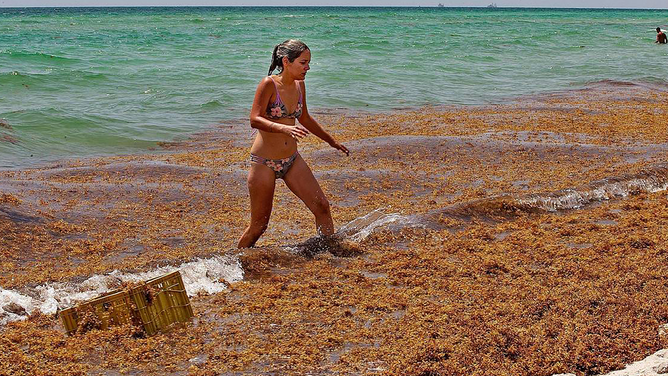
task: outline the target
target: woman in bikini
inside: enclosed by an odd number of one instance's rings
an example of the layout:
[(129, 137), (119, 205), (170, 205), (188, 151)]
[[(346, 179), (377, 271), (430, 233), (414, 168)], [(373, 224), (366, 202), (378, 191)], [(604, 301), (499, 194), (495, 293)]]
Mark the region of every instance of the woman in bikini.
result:
[[(274, 48), (268, 76), (261, 81), (257, 88), (250, 115), (250, 126), (259, 131), (251, 148), (251, 165), (247, 181), (250, 195), (251, 207), (251, 221), (238, 242), (238, 248), (252, 247), (267, 228), (271, 213), (276, 179), (282, 178), (290, 190), (301, 199), (315, 216), (316, 230), (320, 235), (327, 236), (334, 234), (334, 228), (328, 201), (308, 166), (297, 150), (297, 142), (311, 133), (347, 155), (350, 151), (328, 134), (314, 118), (308, 113), (304, 80), (309, 67), (311, 56), (310, 50), (303, 42), (296, 40), (287, 40)], [(278, 68), (279, 75), (271, 75)]]

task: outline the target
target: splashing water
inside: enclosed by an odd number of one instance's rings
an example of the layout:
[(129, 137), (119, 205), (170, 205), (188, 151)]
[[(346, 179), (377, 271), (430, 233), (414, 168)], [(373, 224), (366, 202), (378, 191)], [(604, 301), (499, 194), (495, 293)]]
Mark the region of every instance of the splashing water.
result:
[(401, 228), (411, 226), (420, 226), (416, 217), (402, 215), (397, 213), (385, 214), (381, 209), (377, 209), (364, 216), (357, 218), (341, 227), (337, 233), (338, 236), (343, 237), (356, 242), (362, 241), (378, 229), (388, 228), (391, 223), (395, 228), (399, 227)]
[[(225, 290), (228, 284), (244, 279), (244, 272), (238, 257), (229, 255), (200, 259), (177, 266), (166, 266), (147, 272), (131, 274), (115, 271), (107, 275), (95, 275), (78, 284), (70, 283), (55, 283), (38, 286), (24, 292), (0, 289), (0, 326), (12, 321), (22, 320), (35, 310), (50, 314), (105, 293), (112, 291), (124, 282), (137, 282), (160, 276), (177, 270), (181, 272), (188, 295), (192, 296), (200, 292), (211, 294)], [(581, 208), (593, 202), (621, 198), (640, 193), (652, 193), (668, 189), (668, 165), (659, 165), (637, 174), (605, 179), (577, 189), (568, 189), (546, 194), (535, 194), (517, 198), (505, 196), (492, 198), (438, 210), (436, 214), (470, 212), (479, 212), (484, 215), (490, 210), (518, 210), (531, 211), (540, 210), (549, 212)], [(428, 227), (433, 220), (434, 213), (419, 215), (404, 215), (397, 213), (385, 214), (382, 209), (378, 209), (353, 220), (341, 227), (333, 237), (338, 241), (362, 242), (379, 229), (395, 231), (410, 227)], [(321, 251), (332, 251), (330, 242), (319, 239), (310, 239), (296, 247), (286, 249), (298, 254), (317, 253), (314, 249)], [(346, 252), (354, 254), (355, 248), (343, 247)]]
[(59, 310), (70, 307), (78, 303), (112, 291), (125, 282), (135, 283), (164, 275), (177, 270), (181, 272), (187, 294), (191, 296), (201, 292), (212, 294), (225, 290), (228, 283), (236, 282), (243, 279), (244, 273), (237, 256), (214, 256), (206, 259), (200, 259), (177, 266), (167, 266), (140, 273), (125, 273), (114, 271), (107, 275), (95, 275), (80, 283), (53, 283), (42, 285), (23, 293), (19, 291), (0, 289), (0, 326), (12, 321), (23, 320), (36, 310), (46, 314), (54, 314)]
[[(52, 283), (38, 286), (27, 291), (7, 290), (0, 288), (0, 326), (8, 322), (26, 319), (28, 315), (36, 310), (46, 314), (52, 314), (81, 302), (112, 291), (125, 282), (139, 282), (180, 270), (188, 295), (192, 296), (200, 292), (211, 294), (226, 290), (227, 284), (240, 281), (244, 278), (244, 272), (238, 256), (216, 256), (206, 259), (201, 259), (178, 266), (165, 266), (151, 271), (139, 273), (125, 273), (114, 271), (106, 275), (95, 275), (80, 283)], [(342, 240), (361, 242), (375, 231), (381, 229), (403, 228), (408, 226), (419, 225), (414, 218), (396, 213), (386, 214), (378, 209), (346, 224), (330, 240), (317, 238), (310, 239), (295, 247), (286, 247), (290, 252), (306, 256), (322, 252), (354, 254), (356, 249), (340, 242)]]

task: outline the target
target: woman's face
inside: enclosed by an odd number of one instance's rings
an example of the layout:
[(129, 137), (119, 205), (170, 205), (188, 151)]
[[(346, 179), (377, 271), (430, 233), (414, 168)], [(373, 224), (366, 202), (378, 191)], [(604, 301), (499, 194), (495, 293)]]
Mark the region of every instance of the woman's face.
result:
[(287, 58), (285, 58), (284, 65), (284, 70), (288, 72), (298, 80), (304, 80), (307, 72), (310, 68), (309, 63), (310, 65), (311, 55), (310, 50), (306, 49), (293, 62), (289, 62)]

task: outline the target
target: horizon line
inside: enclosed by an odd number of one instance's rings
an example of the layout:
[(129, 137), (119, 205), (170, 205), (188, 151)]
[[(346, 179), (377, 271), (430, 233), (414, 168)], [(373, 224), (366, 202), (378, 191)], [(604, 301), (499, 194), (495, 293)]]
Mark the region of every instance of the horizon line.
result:
[[(664, 8), (636, 8), (628, 7), (624, 8), (614, 7), (550, 7), (542, 6), (538, 7), (534, 6), (507, 6), (497, 5), (493, 7), (487, 6), (438, 6), (440, 5), (428, 6), (376, 5), (292, 5), (288, 6), (280, 6), (279, 8), (452, 8), (499, 9), (559, 9), (568, 10), (572, 9), (613, 10), (668, 10), (668, 7)], [(74, 9), (97, 8), (101, 9), (108, 8), (269, 8), (278, 8), (275, 5), (118, 5), (104, 6), (100, 5), (80, 6), (65, 5), (61, 6), (10, 6), (0, 5), (0, 9), (47, 9), (70, 8)]]

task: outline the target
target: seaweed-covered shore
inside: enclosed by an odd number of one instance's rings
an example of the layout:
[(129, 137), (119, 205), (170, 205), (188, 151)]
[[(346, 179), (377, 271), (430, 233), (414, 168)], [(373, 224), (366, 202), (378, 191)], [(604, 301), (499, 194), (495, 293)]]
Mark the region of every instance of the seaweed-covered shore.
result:
[(96, 375), (135, 374), (251, 375), (268, 374), (507, 375), (600, 374), (621, 368), (668, 346), (668, 339), (659, 328), (668, 322), (668, 255), (667, 206), (668, 104), (655, 92), (641, 87), (606, 83), (583, 90), (526, 98), (494, 106), (425, 108), (409, 112), (382, 114), (322, 113), (317, 118), (353, 152), (348, 158), (310, 137), (299, 148), (328, 195), (338, 228), (380, 210), (396, 217), (360, 236), (342, 236), (351, 253), (313, 252), (306, 257), (288, 250), (314, 235), (313, 220), (304, 205), (279, 182), (271, 225), (256, 249), (237, 254), (233, 247), (249, 216), (245, 179), (250, 138), (246, 123), (226, 123), (183, 142), (168, 144), (161, 153), (63, 162), (46, 168), (0, 172), (0, 288), (21, 292), (59, 281), (70, 283), (117, 270), (136, 273), (222, 254), (238, 256), (246, 276), (221, 292), (191, 297), (196, 317), (191, 325), (149, 338), (133, 338), (127, 327), (66, 337), (56, 316), (34, 312), (27, 320), (10, 322), (0, 329), (0, 375), (77, 374)]

